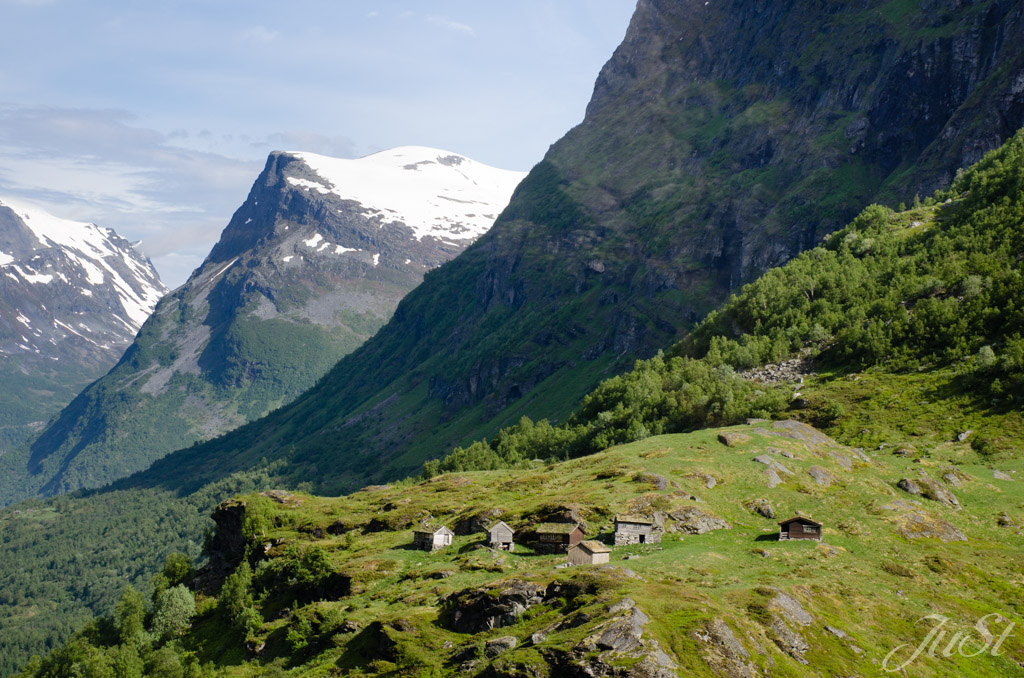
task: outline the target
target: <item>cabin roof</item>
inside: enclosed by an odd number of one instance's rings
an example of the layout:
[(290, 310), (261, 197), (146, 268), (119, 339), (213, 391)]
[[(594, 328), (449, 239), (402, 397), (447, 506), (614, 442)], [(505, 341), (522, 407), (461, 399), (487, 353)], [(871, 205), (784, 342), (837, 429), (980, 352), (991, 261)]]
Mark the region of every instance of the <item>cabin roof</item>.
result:
[(436, 535), (441, 533), (454, 534), (450, 529), (443, 525), (441, 526), (422, 526), (420, 529), (414, 530), (414, 534), (419, 534)]
[(593, 540), (585, 540), (576, 545), (578, 547), (584, 548), (591, 553), (610, 553), (611, 549), (601, 542)]
[(498, 520), (487, 528), (486, 532), (493, 532), (497, 527), (503, 526), (511, 532), (515, 532), (516, 531), (503, 521)]
[(795, 516), (785, 520), (779, 522), (779, 525), (785, 525), (794, 522), (801, 522), (814, 525), (820, 527), (822, 526), (822, 524), (804, 516)]
[(654, 521), (650, 518), (642, 516), (630, 514), (616, 514), (615, 518), (616, 522), (649, 525), (653, 525)]
[(536, 533), (570, 534), (580, 526), (575, 523), (542, 523), (535, 528)]

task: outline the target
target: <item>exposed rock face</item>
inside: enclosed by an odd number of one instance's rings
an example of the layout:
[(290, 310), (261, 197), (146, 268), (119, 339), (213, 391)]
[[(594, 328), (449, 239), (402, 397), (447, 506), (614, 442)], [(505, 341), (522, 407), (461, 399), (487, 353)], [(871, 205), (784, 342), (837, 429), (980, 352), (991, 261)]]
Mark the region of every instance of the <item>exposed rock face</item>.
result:
[(777, 473), (783, 473), (787, 475), (793, 475), (793, 472), (780, 462), (768, 455), (762, 454), (753, 458), (753, 461), (768, 466), (768, 470)]
[(707, 645), (704, 654), (705, 661), (717, 673), (728, 678), (753, 678), (761, 675), (757, 668), (750, 660), (750, 654), (738, 640), (730, 627), (722, 620), (716, 618), (706, 623), (703, 631), (695, 632), (694, 637)]
[(760, 498), (747, 503), (746, 506), (750, 511), (768, 519), (774, 519), (776, 515), (769, 501), (765, 498)]
[(790, 420), (772, 422), (771, 427), (764, 432), (769, 435), (774, 435), (790, 439), (817, 445), (835, 445), (835, 441), (811, 426), (802, 422)]
[(688, 506), (669, 513), (669, 517), (676, 521), (671, 527), (672, 531), (683, 532), (689, 534), (703, 534), (712, 530), (725, 529), (731, 529), (731, 525), (713, 514), (695, 506)]
[(211, 594), (218, 590), (226, 577), (240, 564), (245, 552), (246, 541), (243, 532), (246, 505), (243, 501), (229, 500), (220, 504), (211, 516), (216, 526), (209, 549), (209, 559), (206, 565), (197, 572), (195, 581), (196, 589)]
[(549, 663), (554, 675), (570, 677), (635, 678), (674, 678), (677, 674), (677, 666), (674, 660), (660, 648), (656, 640), (645, 636), (645, 628), (651, 619), (628, 599), (628, 603), (611, 607), (609, 613), (618, 616), (609, 621), (600, 622), (591, 634), (577, 645), (570, 648), (542, 649), (541, 653)]
[(450, 596), (444, 602), (449, 626), (454, 631), (466, 633), (476, 633), (513, 624), (517, 618), (531, 606), (541, 603), (544, 598), (545, 588), (533, 583), (515, 580), (510, 580), (486, 589), (464, 591)]
[(897, 487), (910, 494), (924, 497), (943, 504), (956, 510), (961, 508), (959, 502), (954, 494), (940, 482), (923, 474), (916, 481), (908, 478), (903, 478), (897, 483)]
[(937, 518), (919, 510), (905, 512), (896, 518), (897, 533), (907, 539), (924, 538), (935, 538), (944, 542), (957, 541), (967, 541), (966, 535), (947, 521)]
[(826, 468), (817, 465), (813, 465), (806, 470), (808, 474), (819, 486), (828, 487), (834, 482), (835, 478), (833, 474)]
[(490, 640), (485, 643), (485, 655), (492, 658), (513, 649), (517, 646), (517, 639), (513, 636), (504, 636)]
[(919, 497), (922, 493), (920, 486), (913, 480), (907, 478), (903, 478), (897, 482), (897, 487), (905, 492)]
[(750, 436), (746, 434), (737, 432), (722, 432), (718, 434), (718, 441), (720, 442), (728, 447), (734, 447), (751, 441), (752, 440)]

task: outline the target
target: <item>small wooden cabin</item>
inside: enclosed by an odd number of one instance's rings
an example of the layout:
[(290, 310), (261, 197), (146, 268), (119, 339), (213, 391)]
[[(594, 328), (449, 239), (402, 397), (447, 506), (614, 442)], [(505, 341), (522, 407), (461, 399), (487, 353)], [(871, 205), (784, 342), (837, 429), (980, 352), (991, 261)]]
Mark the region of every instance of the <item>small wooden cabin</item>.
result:
[(780, 523), (780, 531), (779, 540), (802, 539), (821, 540), (822, 530), (822, 524), (803, 516), (795, 516)]
[(604, 564), (609, 562), (611, 549), (600, 542), (592, 540), (585, 540), (568, 548), (568, 561), (570, 565), (599, 564)]
[(488, 541), (488, 546), (494, 549), (508, 551), (514, 551), (514, 544), (513, 540), (514, 530), (504, 522), (499, 520), (487, 529)]
[(642, 516), (620, 514), (615, 516), (614, 544), (617, 546), (635, 544), (660, 543), (661, 537), (661, 531), (656, 529), (653, 520)]
[(572, 546), (582, 541), (585, 535), (583, 529), (576, 523), (541, 523), (535, 530), (537, 537), (537, 543), (536, 550), (541, 552), (556, 553), (560, 552), (565, 553)]
[(428, 551), (434, 551), (451, 545), (454, 534), (450, 529), (445, 526), (441, 526), (438, 528), (427, 528), (414, 531), (413, 536), (413, 547)]

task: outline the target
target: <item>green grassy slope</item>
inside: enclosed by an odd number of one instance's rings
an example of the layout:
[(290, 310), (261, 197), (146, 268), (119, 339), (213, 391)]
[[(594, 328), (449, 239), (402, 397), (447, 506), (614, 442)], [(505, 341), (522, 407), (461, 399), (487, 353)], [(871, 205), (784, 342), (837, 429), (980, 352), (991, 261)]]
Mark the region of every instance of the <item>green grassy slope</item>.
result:
[[(338, 499), (291, 495), (245, 497), (245, 528), (255, 573), (244, 594), (221, 593), (220, 602), (200, 595), (195, 619), (183, 636), (138, 646), (149, 663), (157, 647), (170, 648), (179, 662), (204, 665), (203, 675), (246, 676), (277, 672), (289, 675), (574, 675), (565, 667), (631, 667), (638, 676), (651, 639), (674, 660), (679, 675), (735, 675), (743, 665), (776, 675), (882, 675), (882, 661), (901, 644), (911, 644), (891, 657), (887, 666), (902, 664), (931, 627), (926, 615), (947, 616), (951, 629), (967, 630), (986, 614), (1001, 613), (1006, 621), (988, 620), (994, 635), (1024, 620), (1018, 562), (1023, 543), (1024, 466), (1018, 458), (995, 466), (1014, 480), (999, 480), (967, 442), (951, 444), (943, 453), (913, 460), (884, 450), (866, 455), (831, 441), (808, 427), (761, 424), (653, 437), (573, 461), (516, 470), (447, 475), (419, 483), (366, 490)], [(411, 549), (412, 529), (424, 519), (454, 525), (493, 508), (522, 535), (560, 509), (573, 510), (586, 521), (588, 536), (607, 538), (616, 512), (664, 513), (668, 530), (660, 544), (614, 548), (609, 567), (556, 568), (565, 556), (538, 554), (521, 542), (512, 555), (480, 548), (482, 534), (458, 535), (452, 547), (432, 555)], [(533, 582), (552, 591), (511, 622), (492, 629), (468, 629), (453, 622), (449, 613), (457, 595), (466, 612), (478, 590), (495, 598), (515, 580)], [(997, 656), (923, 656), (909, 664), (908, 675), (1021, 676), (1024, 637), (1011, 631)], [(607, 609), (627, 596), (649, 617), (642, 648), (623, 652), (593, 647), (593, 641), (617, 615)], [(896, 489), (899, 479), (957, 473), (959, 510)], [(824, 524), (824, 540), (779, 542), (777, 521), (800, 511)], [(676, 533), (671, 515), (690, 507), (720, 518), (732, 527), (700, 534)], [(61, 675), (60, 663), (85, 665), (80, 644), (52, 657), (36, 675)], [(765, 466), (753, 459), (765, 453), (792, 472), (772, 489), (766, 483)], [(483, 652), (487, 640), (515, 636), (517, 647), (494, 658)], [(243, 600), (244, 615), (248, 628), (230, 627), (229, 600)], [(721, 638), (720, 621), (729, 626), (743, 652), (732, 656)], [(763, 498), (775, 509), (776, 520), (753, 513), (747, 505)], [(94, 656), (116, 651), (93, 629)], [(832, 483), (822, 487), (807, 472), (813, 467), (824, 469)], [(330, 592), (315, 588), (340, 575), (347, 585)], [(797, 601), (803, 612), (784, 609), (779, 590)], [(950, 541), (923, 536), (928, 530), (949, 531)], [(810, 648), (796, 652), (792, 632), (803, 638)], [(963, 652), (980, 649), (976, 631)], [(1014, 524), (998, 524), (1004, 513)]]

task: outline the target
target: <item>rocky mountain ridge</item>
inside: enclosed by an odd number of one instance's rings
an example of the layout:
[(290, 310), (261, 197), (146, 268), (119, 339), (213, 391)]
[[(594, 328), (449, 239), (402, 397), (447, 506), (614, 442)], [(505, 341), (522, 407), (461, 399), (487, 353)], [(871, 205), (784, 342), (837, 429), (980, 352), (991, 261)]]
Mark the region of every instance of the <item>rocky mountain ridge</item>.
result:
[(386, 322), (400, 299), (421, 281), (423, 275), (459, 253), (489, 227), (523, 174), (488, 167), (453, 153), (421, 147), (402, 147), (351, 161), (304, 153), (273, 152), (244, 204), (236, 212), (208, 257), (183, 286), (164, 298), (116, 367), (76, 398), (32, 445), (29, 471), (36, 480), (36, 488), (46, 494), (102, 484), (141, 469), (167, 452), (222, 434), (294, 398)]

